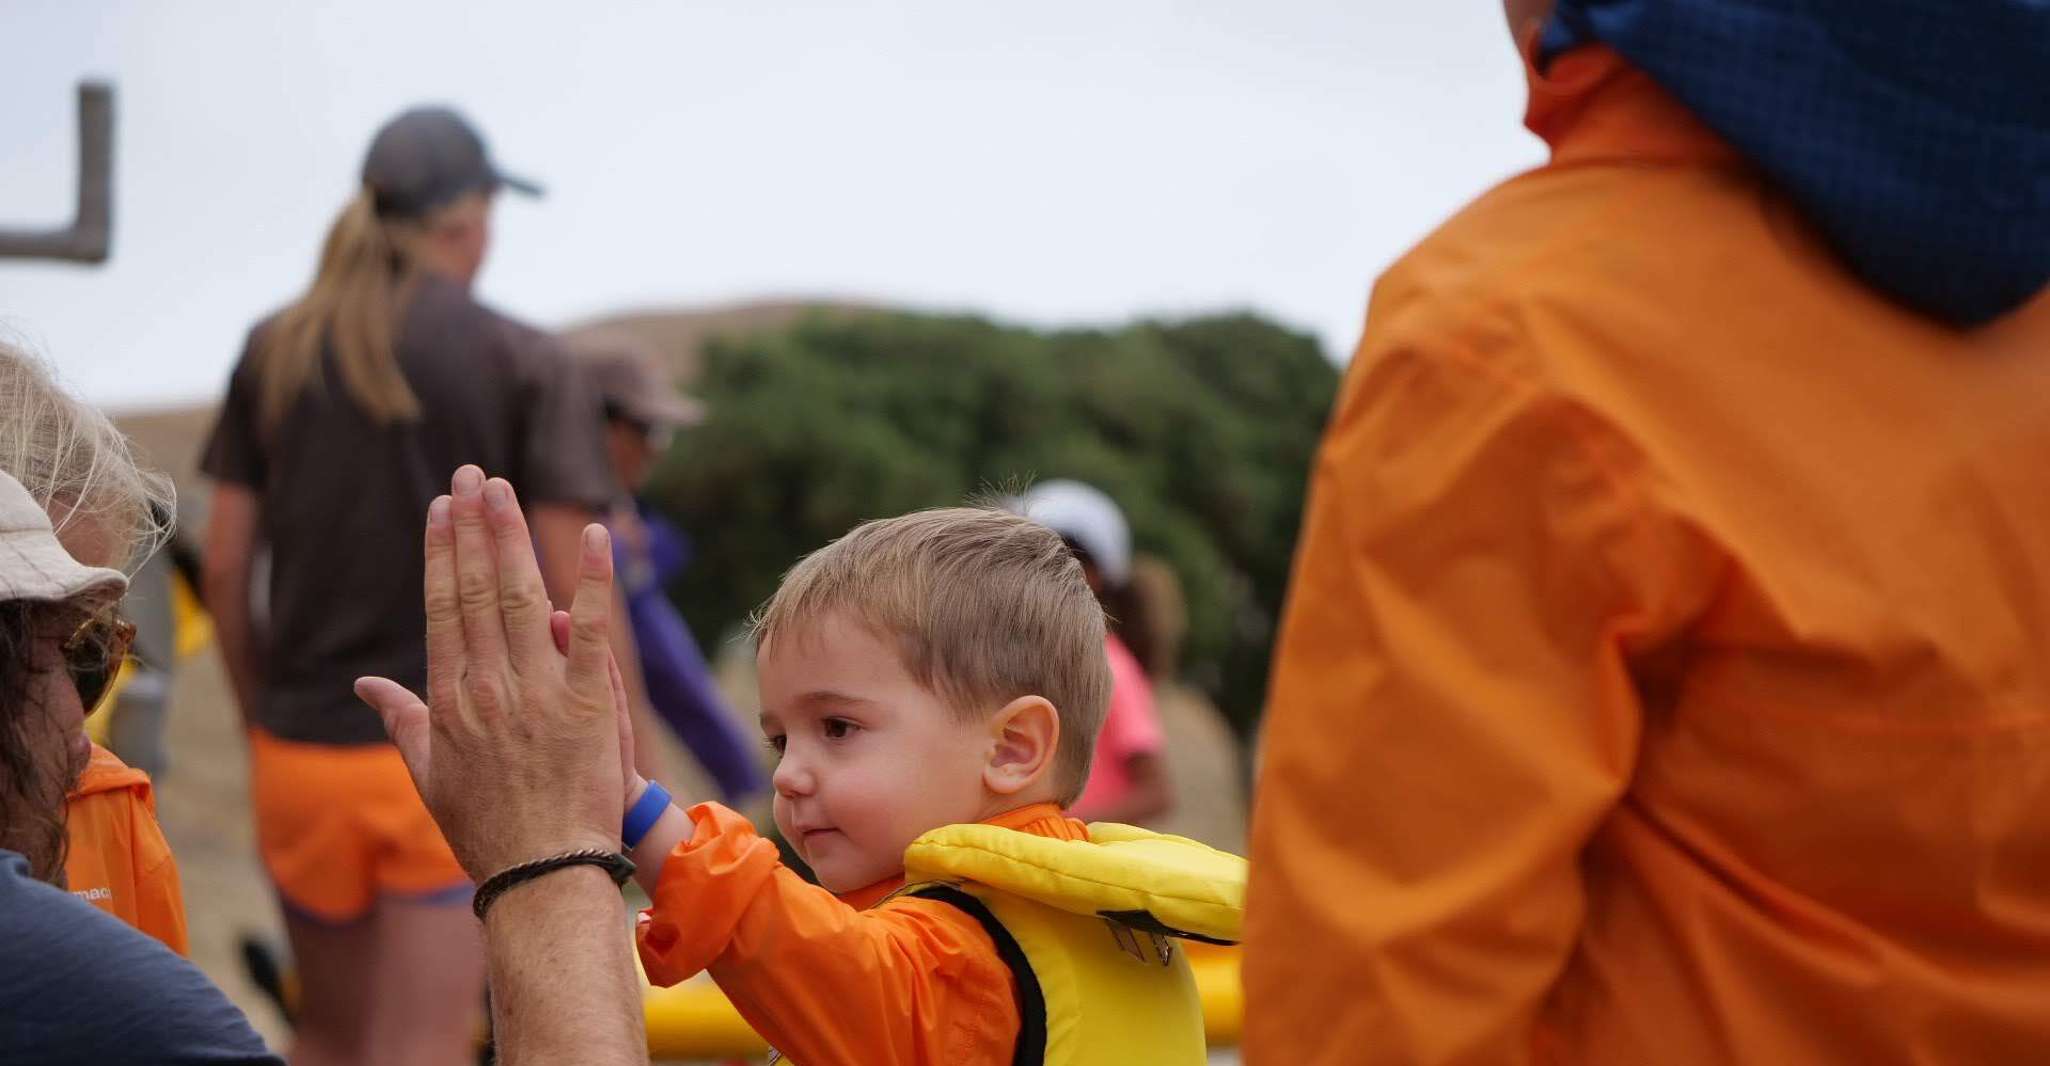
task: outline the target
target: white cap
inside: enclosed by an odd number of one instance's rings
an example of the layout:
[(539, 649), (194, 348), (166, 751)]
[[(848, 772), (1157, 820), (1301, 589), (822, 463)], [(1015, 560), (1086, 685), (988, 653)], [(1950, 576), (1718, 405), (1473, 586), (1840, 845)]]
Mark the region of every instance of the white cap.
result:
[(1102, 491), (1078, 481), (1059, 479), (1039, 483), (1017, 500), (1017, 510), (1026, 517), (1051, 529), (1079, 547), (1107, 580), (1114, 586), (1123, 586), (1131, 576), (1131, 539), (1126, 520), (1116, 503)]
[(126, 591), (127, 579), (120, 571), (86, 566), (76, 561), (58, 540), (46, 511), (17, 479), (0, 472), (0, 601), (62, 602), (89, 595), (95, 598), (116, 599)]

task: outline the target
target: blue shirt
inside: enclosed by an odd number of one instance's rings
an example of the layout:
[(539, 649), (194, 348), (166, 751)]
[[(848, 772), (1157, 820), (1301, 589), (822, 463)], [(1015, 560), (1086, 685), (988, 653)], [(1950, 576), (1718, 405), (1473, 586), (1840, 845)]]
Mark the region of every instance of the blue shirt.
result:
[(0, 849), (0, 1066), (99, 1066), (211, 1064), (282, 1066), (238, 1009), (199, 969), (154, 940), (57, 887), (35, 880), (23, 855)]

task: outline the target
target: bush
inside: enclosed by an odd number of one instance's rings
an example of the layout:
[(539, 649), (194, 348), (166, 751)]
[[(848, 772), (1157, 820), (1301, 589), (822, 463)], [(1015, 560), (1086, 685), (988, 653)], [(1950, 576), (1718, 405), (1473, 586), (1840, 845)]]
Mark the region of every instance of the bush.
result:
[(697, 538), (699, 558), (672, 592), (701, 635), (726, 633), (772, 592), (782, 572), (798, 558), (862, 521), (1066, 476), (1095, 484), (1120, 501), (1132, 525), (1136, 549), (1168, 560), (1184, 583), (1189, 612), (1183, 671), (1246, 730), (1259, 712), (1274, 624), (1282, 601), (1311, 458), (1338, 376), (1313, 339), (1246, 313), (1135, 325), (1114, 331), (1035, 332), (972, 318), (889, 313), (821, 313), (785, 329), (711, 341), (696, 388), (712, 415), (680, 436), (650, 485), (649, 497)]

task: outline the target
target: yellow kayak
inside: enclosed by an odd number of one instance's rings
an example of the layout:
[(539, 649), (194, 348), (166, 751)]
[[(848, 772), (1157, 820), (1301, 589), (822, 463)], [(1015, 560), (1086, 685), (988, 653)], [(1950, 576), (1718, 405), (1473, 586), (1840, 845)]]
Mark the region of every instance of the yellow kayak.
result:
[[(769, 1046), (748, 1025), (708, 976), (703, 975), (669, 988), (647, 987), (643, 994), (649, 1052), (656, 1059), (711, 1059), (765, 1054)], [(1240, 954), (1238, 949), (1185, 941), (1204, 1011), (1208, 1041), (1213, 1048), (1235, 1046), (1240, 1038), (1243, 1003), (1239, 976)]]

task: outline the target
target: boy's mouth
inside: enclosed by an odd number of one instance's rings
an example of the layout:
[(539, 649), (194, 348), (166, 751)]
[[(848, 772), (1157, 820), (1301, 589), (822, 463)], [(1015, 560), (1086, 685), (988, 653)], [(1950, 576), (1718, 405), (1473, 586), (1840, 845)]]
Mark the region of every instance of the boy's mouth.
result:
[(837, 833), (836, 829), (829, 827), (808, 828), (799, 831), (800, 842), (809, 847), (814, 845), (829, 835)]

